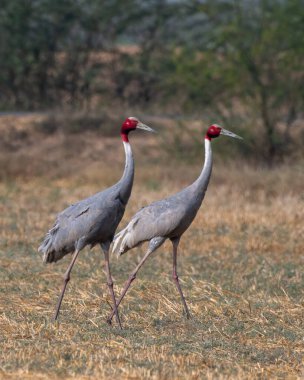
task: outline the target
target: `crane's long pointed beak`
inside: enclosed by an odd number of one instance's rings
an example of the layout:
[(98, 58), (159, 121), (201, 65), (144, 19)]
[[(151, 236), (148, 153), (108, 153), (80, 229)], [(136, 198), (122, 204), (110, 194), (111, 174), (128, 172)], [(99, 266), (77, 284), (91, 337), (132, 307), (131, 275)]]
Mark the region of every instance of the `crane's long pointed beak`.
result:
[(221, 135), (225, 135), (230, 137), (239, 139), (243, 140), (243, 138), (230, 131), (226, 130), (227, 129), (222, 128), (220, 133)]
[(144, 124), (140, 122), (137, 124), (137, 128), (148, 131), (153, 133), (157, 133), (155, 130)]

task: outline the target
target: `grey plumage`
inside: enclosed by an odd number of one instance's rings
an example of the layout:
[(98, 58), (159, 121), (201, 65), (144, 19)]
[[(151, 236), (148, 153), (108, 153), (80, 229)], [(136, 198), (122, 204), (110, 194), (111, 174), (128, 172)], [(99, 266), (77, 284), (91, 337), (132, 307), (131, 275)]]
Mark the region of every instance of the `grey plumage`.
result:
[(198, 179), (192, 184), (178, 193), (144, 207), (135, 214), (125, 229), (115, 236), (114, 241), (113, 251), (115, 251), (120, 255), (137, 246), (144, 242), (157, 237), (162, 237), (166, 239), (174, 239), (182, 236), (194, 219), (200, 207), (205, 195), (211, 174), (212, 168), (212, 154), (210, 145), (210, 141), (206, 140), (205, 151), (205, 164), (202, 172)]
[(80, 251), (87, 245), (93, 246), (112, 241), (116, 229), (124, 213), (132, 186), (134, 174), (133, 157), (131, 163), (126, 167), (126, 171), (131, 174), (122, 177), (121, 181), (109, 188), (77, 203), (70, 206), (60, 213), (57, 217), (54, 225), (47, 234), (43, 242), (40, 246), (38, 250), (43, 253), (43, 261), (47, 263), (56, 262), (67, 254), (73, 252), (77, 247)]
[(114, 305), (113, 309), (116, 314), (117, 320), (121, 328), (120, 320), (118, 316), (109, 263), (109, 248), (118, 225), (122, 218), (131, 193), (134, 177), (134, 162), (131, 147), (129, 143), (128, 136), (129, 132), (138, 128), (152, 132), (153, 130), (133, 117), (126, 119), (121, 128), (121, 135), (125, 150), (126, 160), (124, 172), (120, 180), (113, 186), (90, 197), (76, 203), (67, 208), (58, 215), (53, 226), (46, 235), (42, 243), (38, 249), (43, 255), (43, 261), (46, 263), (56, 262), (69, 253), (74, 253), (72, 260), (64, 276), (64, 285), (56, 308), (55, 319), (57, 319), (61, 304), (70, 275), (71, 271), (79, 253), (86, 246), (90, 244), (91, 248), (97, 244), (100, 245), (105, 255), (105, 262), (107, 277), (107, 281)]
[[(185, 313), (189, 319), (190, 313), (180, 286), (177, 273), (177, 250), (181, 236), (188, 228), (194, 219), (203, 201), (209, 182), (212, 170), (212, 160), (211, 139), (217, 137), (222, 134), (232, 137), (241, 138), (215, 124), (210, 126), (205, 137), (205, 160), (203, 169), (197, 180), (191, 185), (174, 195), (167, 197), (166, 199), (155, 202), (143, 208), (136, 213), (126, 227), (114, 237), (113, 251), (121, 255), (133, 248), (138, 246), (147, 241), (149, 242), (147, 251), (145, 255), (131, 274), (117, 302), (117, 308), (131, 284), (135, 279), (138, 271), (150, 255), (168, 239), (171, 240), (173, 247), (173, 278), (181, 298)], [(113, 316), (113, 311), (108, 319), (110, 322)]]

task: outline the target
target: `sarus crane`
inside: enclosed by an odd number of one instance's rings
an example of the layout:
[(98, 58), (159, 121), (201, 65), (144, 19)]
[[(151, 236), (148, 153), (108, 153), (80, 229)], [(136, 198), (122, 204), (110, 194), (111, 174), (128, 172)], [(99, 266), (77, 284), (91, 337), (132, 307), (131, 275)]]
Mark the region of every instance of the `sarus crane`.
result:
[[(188, 319), (190, 316), (189, 310), (179, 282), (177, 271), (177, 253), (178, 247), (181, 237), (191, 224), (195, 217), (200, 207), (205, 195), (209, 182), (212, 170), (212, 157), (211, 140), (221, 135), (242, 139), (241, 137), (227, 130), (216, 124), (214, 124), (209, 127), (205, 136), (205, 161), (201, 173), (195, 182), (181, 191), (163, 200), (157, 201), (139, 210), (131, 219), (127, 226), (119, 233), (115, 236), (114, 241), (113, 250), (119, 256), (147, 241), (149, 242), (147, 252), (133, 271), (129, 277), (117, 302), (117, 309), (133, 281), (135, 280), (137, 273), (150, 255), (165, 242), (166, 239), (170, 239), (173, 246), (173, 279), (179, 292), (185, 313)], [(114, 314), (113, 310), (108, 320), (110, 324)]]
[(57, 305), (54, 317), (55, 321), (58, 317), (63, 297), (68, 283), (70, 279), (71, 272), (79, 253), (88, 244), (91, 248), (98, 244), (104, 253), (105, 261), (105, 268), (107, 279), (107, 283), (113, 304), (113, 309), (118, 323), (121, 329), (121, 323), (117, 309), (110, 268), (109, 257), (109, 249), (117, 227), (122, 218), (131, 193), (134, 176), (134, 161), (131, 148), (128, 137), (129, 133), (137, 129), (142, 129), (151, 132), (155, 132), (153, 129), (144, 124), (134, 117), (129, 117), (123, 123), (121, 129), (121, 137), (123, 142), (125, 153), (125, 168), (121, 179), (113, 186), (95, 194), (70, 206), (60, 213), (59, 213), (53, 226), (46, 235), (42, 243), (38, 249), (43, 255), (43, 261), (46, 263), (56, 262), (66, 255), (73, 252), (72, 260), (65, 273), (63, 287)]

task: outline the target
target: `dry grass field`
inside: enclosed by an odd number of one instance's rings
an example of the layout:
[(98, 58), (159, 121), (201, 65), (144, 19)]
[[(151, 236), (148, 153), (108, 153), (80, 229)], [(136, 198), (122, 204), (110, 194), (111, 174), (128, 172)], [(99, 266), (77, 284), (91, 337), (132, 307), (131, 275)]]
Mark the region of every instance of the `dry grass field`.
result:
[[(252, 168), (241, 162), (228, 164), (216, 156), (212, 179), (203, 205), (195, 221), (180, 243), (179, 275), (192, 316), (189, 321), (184, 318), (179, 296), (171, 279), (171, 246), (166, 243), (148, 261), (139, 273), (120, 309), (124, 330), (108, 326), (105, 319), (110, 309), (101, 253), (98, 248), (82, 251), (75, 266), (58, 323), (51, 320), (64, 272), (70, 260), (70, 255), (54, 265), (44, 266), (36, 249), (58, 212), (71, 203), (108, 186), (118, 179), (123, 168), (124, 154), (118, 138), (104, 138), (92, 133), (68, 136), (60, 133), (48, 136), (23, 133), (21, 128), (12, 135), (2, 127), (0, 198), (1, 202), (0, 261), (0, 378), (7, 379), (101, 379), (105, 378), (130, 379), (295, 379), (304, 377), (304, 172), (302, 163), (270, 169)], [(132, 139), (136, 162), (136, 176), (133, 193), (120, 228), (139, 207), (178, 190), (194, 180), (200, 171), (200, 164), (186, 165), (168, 160), (156, 147), (157, 137), (139, 133)], [(140, 248), (129, 252), (119, 259), (112, 257), (112, 270), (117, 294), (144, 251)], [(17, 125), (21, 120), (6, 118), (4, 124)], [(221, 138), (213, 144), (229, 144), (228, 139)]]

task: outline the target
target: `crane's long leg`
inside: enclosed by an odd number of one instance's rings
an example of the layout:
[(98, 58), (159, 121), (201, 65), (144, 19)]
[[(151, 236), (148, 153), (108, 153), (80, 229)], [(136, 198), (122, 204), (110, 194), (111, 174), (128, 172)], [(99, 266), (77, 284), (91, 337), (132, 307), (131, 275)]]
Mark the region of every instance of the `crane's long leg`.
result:
[(113, 282), (110, 269), (109, 256), (109, 244), (107, 247), (105, 244), (101, 245), (101, 246), (105, 256), (105, 268), (107, 279), (107, 283), (111, 297), (112, 297), (113, 305), (113, 310), (115, 314), (117, 322), (119, 325), (120, 329), (122, 329), (122, 327), (118, 311), (116, 304), (116, 300), (113, 286)]
[(188, 307), (180, 285), (178, 276), (177, 271), (177, 250), (179, 243), (180, 239), (178, 238), (176, 239), (170, 241), (172, 241), (173, 249), (173, 271), (172, 276), (177, 288), (180, 295), (187, 318), (188, 320), (190, 317), (190, 315)]
[[(159, 237), (155, 238), (150, 241), (148, 249), (146, 253), (129, 277), (121, 294), (117, 301), (117, 305), (116, 303), (117, 309), (133, 281), (135, 280), (137, 273), (142, 266), (150, 255), (152, 253), (162, 244), (166, 239), (162, 237)], [(114, 309), (106, 321), (110, 324), (115, 312), (115, 310)]]
[[(117, 309), (133, 281), (135, 280), (136, 276), (136, 275), (138, 271), (147, 259), (152, 252), (149, 249), (147, 252), (140, 262), (134, 270), (129, 277), (121, 294), (117, 301), (116, 306)], [(110, 325), (115, 312), (115, 310), (114, 309), (109, 317), (108, 317), (107, 321)]]
[(67, 285), (70, 280), (70, 274), (75, 263), (80, 250), (79, 248), (76, 248), (71, 262), (67, 270), (64, 275), (64, 281), (62, 290), (57, 304), (55, 313), (54, 318), (54, 320), (57, 320), (59, 313), (61, 305), (65, 292)]

